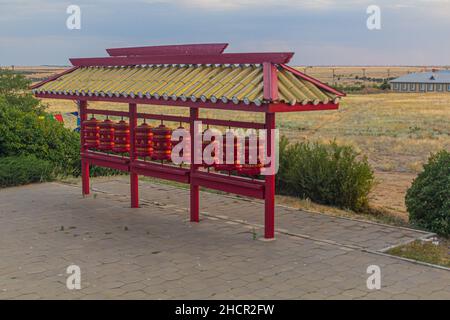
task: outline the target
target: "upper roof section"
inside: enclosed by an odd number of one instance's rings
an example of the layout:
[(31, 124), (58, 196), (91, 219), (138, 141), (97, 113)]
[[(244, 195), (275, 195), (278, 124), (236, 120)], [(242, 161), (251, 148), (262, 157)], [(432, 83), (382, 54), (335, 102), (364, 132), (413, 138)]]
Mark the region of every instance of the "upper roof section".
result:
[(339, 100), (344, 94), (296, 70), (285, 65), (294, 55), (288, 52), (270, 53), (223, 53), (228, 44), (205, 44), (203, 45), (187, 45), (106, 49), (111, 57), (97, 58), (69, 59), (75, 67), (67, 71), (32, 87), (34, 93), (61, 96), (105, 97), (112, 98), (139, 98), (172, 101), (208, 102), (213, 103), (254, 105), (259, 106), (272, 103), (282, 103), (293, 106), (300, 105), (338, 104)]
[(392, 83), (450, 83), (450, 71), (444, 70), (432, 72), (414, 73), (409, 74), (400, 77), (389, 82)]
[(216, 43), (212, 44), (196, 44), (176, 45), (154, 46), (137, 47), (125, 48), (118, 48), (106, 49), (107, 53), (112, 57), (123, 56), (137, 56), (160, 55), (165, 55), (169, 54), (176, 55), (214, 54), (221, 54), (228, 47), (228, 43)]

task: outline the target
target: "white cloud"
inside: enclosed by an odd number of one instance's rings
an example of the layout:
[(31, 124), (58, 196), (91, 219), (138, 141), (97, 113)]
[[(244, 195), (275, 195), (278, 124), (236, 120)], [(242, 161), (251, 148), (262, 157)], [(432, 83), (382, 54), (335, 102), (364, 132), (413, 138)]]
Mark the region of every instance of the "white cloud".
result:
[[(0, 63), (15, 64), (67, 63), (67, 58), (77, 56), (101, 56), (105, 54), (104, 48), (122, 46), (219, 41), (230, 42), (229, 51), (295, 51), (297, 63), (318, 64), (349, 64), (398, 63), (419, 64), (448, 62), (450, 47), (444, 40), (450, 24), (450, 0), (248, 0), (128, 0), (125, 6), (123, 0), (39, 0), (0, 0)], [(79, 32), (68, 31), (65, 26), (66, 8), (71, 3), (78, 4), (85, 11), (83, 24), (84, 28)], [(370, 3), (381, 6), (383, 17), (383, 29), (379, 32), (368, 32), (365, 27), (366, 8)]]
[(317, 9), (330, 8), (337, 5), (341, 6), (343, 1), (351, 3), (356, 1), (346, 0), (340, 1), (339, 5), (336, 0), (139, 0), (142, 2), (150, 4), (163, 3), (180, 5), (189, 8), (195, 9), (218, 10), (233, 10), (259, 8), (282, 7), (302, 8), (309, 9)]
[(150, 4), (163, 3), (180, 5), (189, 8), (197, 9), (220, 10), (233, 10), (257, 8), (272, 7), (317, 10), (339, 10), (359, 6), (364, 7), (372, 4), (376, 4), (381, 6), (394, 8), (417, 7), (425, 7), (429, 8), (433, 6), (437, 8), (448, 7), (450, 4), (450, 0), (397, 0), (395, 1), (387, 0), (303, 0), (139, 0), (142, 2)]

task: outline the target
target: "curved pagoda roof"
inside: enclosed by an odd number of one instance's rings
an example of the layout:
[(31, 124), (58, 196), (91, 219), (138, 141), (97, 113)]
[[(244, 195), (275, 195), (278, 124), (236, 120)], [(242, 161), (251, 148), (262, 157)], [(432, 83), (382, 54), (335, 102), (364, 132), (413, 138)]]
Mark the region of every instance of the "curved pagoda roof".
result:
[(201, 103), (220, 103), (230, 105), (247, 105), (260, 106), (265, 104), (278, 103), (294, 106), (338, 104), (340, 99), (344, 94), (286, 65), (294, 54), (290, 53), (262, 53), (224, 54), (225, 44), (207, 44), (205, 45), (187, 45), (108, 49), (109, 57), (104, 58), (70, 59), (74, 67), (32, 87), (34, 93), (38, 96), (56, 97), (63, 98), (84, 97), (88, 100), (92, 97), (112, 99), (117, 98), (145, 99), (157, 101), (171, 101)]

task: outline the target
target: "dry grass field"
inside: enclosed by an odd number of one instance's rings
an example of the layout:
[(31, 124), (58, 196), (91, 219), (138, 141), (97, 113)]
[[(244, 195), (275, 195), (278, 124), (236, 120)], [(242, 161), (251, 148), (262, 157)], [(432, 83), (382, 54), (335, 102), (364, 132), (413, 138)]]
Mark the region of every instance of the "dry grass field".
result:
[(401, 76), (410, 73), (428, 71), (435, 69), (444, 69), (449, 67), (427, 66), (428, 67), (417, 66), (392, 66), (388, 67), (382, 66), (350, 66), (352, 67), (345, 66), (339, 67), (301, 66), (296, 68), (305, 73), (322, 81), (330, 84), (346, 86), (351, 85), (368, 85), (378, 84), (384, 80)]
[[(362, 155), (366, 155), (376, 172), (377, 184), (371, 195), (371, 205), (406, 221), (407, 215), (404, 203), (405, 192), (431, 153), (444, 149), (450, 150), (450, 94), (413, 94), (382, 93), (378, 94), (354, 94), (344, 98), (339, 111), (314, 112), (278, 114), (277, 123), (282, 133), (292, 141), (328, 141), (336, 139), (340, 143), (350, 144), (356, 147)], [(44, 100), (49, 106), (49, 111), (63, 113), (67, 126), (74, 127), (77, 119), (64, 114), (76, 110), (75, 102), (60, 100)], [(242, 120), (261, 121), (263, 115), (245, 114), (237, 112), (202, 110), (201, 117), (219, 118), (224, 116)], [(140, 110), (145, 110), (153, 113), (188, 114), (186, 109), (172, 107), (140, 106)], [(316, 67), (307, 69), (308, 74), (327, 82), (332, 68)], [(395, 76), (412, 71), (424, 70), (419, 67), (389, 67), (391, 76)], [(367, 76), (387, 74), (388, 67), (366, 67)], [(339, 72), (343, 74), (354, 75), (360, 67), (338, 67)], [(112, 107), (107, 103), (96, 103), (95, 108)], [(113, 105), (118, 109), (126, 109), (127, 105)]]
[(34, 82), (44, 79), (67, 69), (63, 67), (53, 66), (12, 66), (4, 67), (0, 66), (0, 68), (6, 69), (13, 70), (18, 73), (22, 74), (27, 78)]

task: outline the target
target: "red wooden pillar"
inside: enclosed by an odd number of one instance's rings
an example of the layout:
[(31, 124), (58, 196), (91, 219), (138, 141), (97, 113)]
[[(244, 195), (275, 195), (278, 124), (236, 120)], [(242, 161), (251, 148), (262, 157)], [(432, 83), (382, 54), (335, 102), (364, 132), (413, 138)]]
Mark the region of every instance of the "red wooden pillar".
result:
[[(275, 171), (270, 170), (265, 177), (265, 239), (274, 239), (274, 228), (275, 220), (274, 222), (275, 208)], [(271, 100), (278, 100), (278, 85), (277, 66), (269, 62), (263, 63), (264, 85), (264, 99)], [(265, 122), (267, 133), (267, 153), (269, 157), (272, 157), (272, 161), (275, 161), (274, 148), (275, 144), (273, 132), (275, 128), (275, 113), (266, 113)], [(271, 162), (271, 167), (275, 169), (275, 164)]]
[(190, 168), (191, 172), (190, 193), (190, 218), (191, 222), (199, 222), (199, 186), (193, 183), (192, 177), (198, 169), (198, 165), (195, 162), (195, 156), (196, 152), (195, 145), (196, 134), (195, 129), (195, 122), (198, 118), (199, 114), (199, 110), (196, 108), (190, 108), (190, 124), (191, 146), (191, 164)]
[[(265, 177), (265, 239), (274, 239), (275, 214), (275, 173), (271, 170)], [(269, 157), (272, 157), (272, 161), (275, 161), (275, 139), (273, 130), (275, 129), (275, 113), (266, 113), (265, 122), (266, 122), (267, 138), (267, 153)], [(275, 168), (275, 164), (271, 163), (271, 167)]]
[(83, 100), (78, 101), (79, 106), (80, 128), (80, 140), (81, 146), (80, 145), (81, 158), (81, 164), (82, 186), (82, 195), (90, 195), (90, 182), (89, 163), (85, 160), (83, 154), (88, 150), (85, 146), (84, 127), (84, 121), (87, 120), (87, 101)]
[[(135, 149), (135, 129), (137, 125), (137, 105), (134, 103), (129, 103), (129, 114), (130, 136), (130, 165), (136, 160)], [(139, 198), (138, 175), (131, 170), (130, 171), (130, 178), (131, 200), (131, 208), (139, 208)]]

